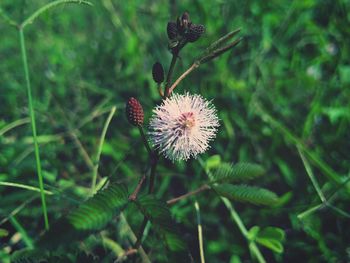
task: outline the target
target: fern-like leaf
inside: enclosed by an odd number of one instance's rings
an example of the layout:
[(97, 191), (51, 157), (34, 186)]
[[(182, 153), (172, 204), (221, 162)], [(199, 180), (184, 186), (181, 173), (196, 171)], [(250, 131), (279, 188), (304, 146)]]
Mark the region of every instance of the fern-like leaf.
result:
[(181, 232), (176, 223), (173, 219), (169, 208), (167, 204), (161, 200), (157, 199), (151, 195), (141, 196), (137, 201), (136, 204), (141, 212), (149, 219), (156, 228), (161, 236), (163, 237), (164, 242), (167, 246), (170, 251), (175, 251), (177, 252), (186, 250), (188, 246), (182, 235), (179, 233)]
[(127, 203), (128, 199), (128, 193), (127, 188), (123, 185), (117, 184), (113, 184), (106, 189), (97, 193), (97, 194), (90, 199), (83, 203), (80, 207), (69, 214), (67, 218), (72, 225), (78, 230), (94, 230), (103, 228), (112, 218), (118, 210), (119, 210)]
[(163, 229), (172, 231), (172, 225), (173, 227), (172, 217), (169, 209), (166, 203), (158, 199), (157, 199), (152, 195), (146, 195), (141, 197), (137, 200), (136, 204), (142, 213), (155, 225)]
[(262, 188), (244, 185), (221, 184), (213, 186), (212, 187), (219, 195), (235, 201), (247, 202), (258, 205), (271, 205), (275, 204), (278, 200), (278, 196), (273, 192), (269, 190)]
[(234, 165), (227, 163), (222, 163), (213, 173), (210, 179), (211, 179), (212, 182), (220, 182), (218, 183), (227, 182), (232, 182), (245, 181), (257, 178), (265, 173), (265, 171), (262, 166), (258, 165), (259, 164), (245, 163), (239, 163), (235, 165)]
[(100, 191), (66, 216), (57, 221), (57, 223), (52, 226), (50, 230), (46, 232), (38, 242), (38, 247), (45, 248), (54, 248), (61, 245), (63, 246), (68, 244), (72, 241), (83, 239), (94, 231), (97, 231), (105, 227), (110, 220), (119, 213), (121, 212), (128, 202), (128, 192), (126, 186), (114, 183), (110, 185), (105, 189)]

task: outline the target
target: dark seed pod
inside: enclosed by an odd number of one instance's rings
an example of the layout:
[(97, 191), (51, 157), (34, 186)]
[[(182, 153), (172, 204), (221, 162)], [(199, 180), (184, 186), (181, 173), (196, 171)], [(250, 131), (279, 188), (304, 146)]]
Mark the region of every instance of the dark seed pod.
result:
[(168, 38), (171, 40), (176, 38), (178, 33), (177, 26), (176, 22), (170, 21), (169, 21), (167, 25), (167, 30)]
[(155, 82), (159, 84), (163, 82), (164, 80), (164, 70), (162, 64), (158, 62), (156, 62), (153, 66), (152, 71), (152, 75)]
[(128, 100), (128, 101), (126, 105), (126, 116), (130, 124), (137, 126), (142, 125), (144, 120), (144, 114), (142, 106), (138, 100), (132, 97)]
[(199, 25), (192, 24), (186, 34), (186, 37), (189, 42), (194, 42), (198, 40), (205, 31), (205, 29), (204, 25), (199, 24)]

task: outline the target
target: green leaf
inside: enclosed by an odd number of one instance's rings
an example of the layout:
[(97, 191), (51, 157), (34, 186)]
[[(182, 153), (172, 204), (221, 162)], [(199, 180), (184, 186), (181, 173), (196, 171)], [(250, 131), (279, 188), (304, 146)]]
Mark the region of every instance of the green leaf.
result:
[(259, 231), (260, 231), (260, 227), (258, 226), (254, 226), (249, 230), (248, 235), (248, 239), (251, 240), (255, 240), (257, 235), (258, 235)]
[(262, 245), (268, 248), (277, 253), (282, 253), (283, 251), (283, 246), (279, 241), (272, 239), (256, 238), (256, 242), (257, 242)]
[(205, 164), (205, 168), (208, 170), (214, 169), (215, 168), (219, 166), (221, 162), (221, 156), (219, 155), (214, 155), (210, 157), (206, 160)]
[(281, 242), (285, 240), (285, 235), (284, 231), (280, 228), (274, 227), (267, 227), (265, 228), (259, 232), (257, 237), (259, 238), (270, 239), (274, 239)]
[(216, 170), (215, 170), (211, 179), (212, 182), (216, 182), (220, 183), (225, 182), (233, 182), (250, 180), (258, 177), (264, 174), (266, 172), (265, 171), (262, 166), (258, 165), (259, 164), (245, 163), (239, 163), (235, 165), (234, 165), (227, 163), (222, 163), (222, 164), (218, 166)]
[(118, 210), (120, 211), (126, 204), (128, 201), (128, 193), (127, 188), (123, 185), (117, 184), (113, 184), (106, 189), (98, 192), (98, 193), (84, 203), (77, 209), (70, 213), (67, 218), (74, 228), (80, 230), (95, 230), (103, 228), (112, 218)]
[(8, 231), (5, 229), (0, 229), (0, 239), (2, 237), (6, 237), (8, 235)]
[(176, 252), (181, 251), (185, 251), (187, 248), (187, 244), (181, 235), (176, 223), (172, 218), (171, 213), (166, 203), (161, 200), (157, 199), (152, 195), (146, 195), (140, 197), (136, 202), (136, 204), (142, 213), (151, 221), (153, 225), (157, 227), (167, 246), (170, 250)]
[(219, 195), (227, 198), (233, 200), (238, 201), (247, 202), (258, 205), (271, 205), (275, 204), (278, 200), (278, 196), (274, 193), (266, 189), (251, 186), (243, 185), (222, 184), (218, 185), (211, 186)]
[(266, 227), (258, 232), (254, 240), (258, 243), (268, 248), (277, 253), (282, 253), (283, 251), (283, 247), (282, 243), (285, 239), (285, 234), (283, 230), (279, 228), (275, 227)]
[(185, 241), (183, 240), (179, 234), (168, 232), (166, 232), (164, 236), (167, 245), (170, 250), (175, 252), (187, 250), (187, 245)]
[(58, 246), (63, 246), (68, 245), (73, 241), (82, 239), (93, 232), (101, 229), (106, 226), (111, 219), (122, 211), (128, 202), (128, 194), (127, 187), (121, 184), (114, 183), (109, 185), (106, 189), (101, 190), (92, 197), (83, 203), (78, 208), (74, 210), (65, 217), (63, 217), (56, 222), (43, 236), (38, 242), (38, 247), (43, 248), (55, 248)]
[(166, 203), (161, 200), (155, 198), (155, 196), (151, 195), (144, 195), (146, 196), (141, 196), (136, 202), (136, 204), (142, 213), (154, 224), (164, 229), (168, 230), (172, 230), (173, 223), (170, 211)]

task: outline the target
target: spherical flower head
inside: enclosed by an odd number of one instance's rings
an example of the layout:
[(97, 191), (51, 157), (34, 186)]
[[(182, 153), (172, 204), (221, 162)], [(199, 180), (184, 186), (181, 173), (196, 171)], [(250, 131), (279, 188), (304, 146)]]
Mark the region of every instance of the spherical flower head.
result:
[(192, 95), (188, 93), (182, 95), (174, 94), (170, 97), (164, 100), (161, 105), (156, 107), (153, 111), (153, 115), (150, 121), (150, 129), (149, 133), (151, 142), (155, 148), (165, 155), (165, 157), (173, 161), (178, 160), (186, 160), (206, 151), (209, 147), (209, 142), (215, 137), (219, 123), (215, 108), (212, 103), (206, 100), (201, 95)]

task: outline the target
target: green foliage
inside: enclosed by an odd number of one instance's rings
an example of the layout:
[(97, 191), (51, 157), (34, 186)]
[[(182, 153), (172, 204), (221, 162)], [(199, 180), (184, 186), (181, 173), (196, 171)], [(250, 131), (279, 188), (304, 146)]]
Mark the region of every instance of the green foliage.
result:
[(66, 216), (57, 221), (57, 223), (38, 240), (38, 246), (44, 248), (50, 248), (70, 245), (66, 242), (72, 242), (84, 238), (93, 232), (100, 230), (107, 225), (107, 224), (113, 217), (117, 215), (124, 209), (128, 202), (128, 192), (126, 186), (121, 184), (112, 183), (107, 188), (100, 191)]
[(233, 164), (225, 163), (221, 163), (215, 170), (212, 174), (211, 178), (210, 178), (213, 183), (218, 182), (216, 183), (221, 183), (225, 182), (230, 183), (250, 180), (254, 179), (264, 174), (266, 172), (265, 171), (262, 166), (256, 164), (246, 163), (238, 163), (234, 165)]
[(101, 229), (118, 213), (124, 208), (128, 201), (128, 191), (125, 185), (119, 184), (111, 184), (107, 189), (100, 191), (95, 195), (91, 198), (85, 202), (77, 209), (70, 213), (67, 217), (68, 221), (78, 230), (89, 231)]
[[(335, 211), (333, 206), (347, 212), (349, 201), (349, 183), (343, 183), (349, 177), (350, 121), (350, 91), (349, 0), (301, 1), (196, 1), (129, 1), (125, 4), (115, 0), (95, 0), (92, 7), (76, 4), (64, 4), (44, 12), (24, 29), (34, 102), (45, 190), (53, 194), (47, 195), (47, 210), (53, 235), (44, 242), (40, 198), (37, 192), (4, 184), (0, 186), (0, 228), (7, 231), (8, 235), (0, 238), (0, 262), (10, 262), (8, 257), (27, 246), (8, 219), (13, 213), (31, 239), (53, 245), (50, 252), (58, 250), (68, 255), (72, 262), (79, 262), (77, 256), (69, 252), (69, 248), (88, 254), (99, 261), (115, 261), (115, 255), (110, 248), (102, 246), (101, 234), (105, 235), (125, 250), (133, 245), (143, 214), (136, 209), (124, 217), (128, 224), (120, 224), (118, 216), (113, 218), (113, 223), (102, 227), (103, 231), (78, 230), (64, 217), (58, 220), (63, 215), (73, 213), (75, 207), (88, 197), (95, 159), (104, 123), (112, 107), (117, 106), (117, 112), (122, 112), (125, 101), (131, 96), (139, 98), (144, 107), (146, 123), (154, 105), (159, 102), (158, 90), (152, 79), (151, 70), (153, 63), (159, 60), (167, 71), (171, 60), (166, 41), (166, 23), (185, 10), (189, 11), (194, 22), (205, 24), (206, 32), (196, 43), (185, 47), (174, 72), (175, 79), (192, 64), (208, 46), (221, 36), (239, 27), (243, 40), (233, 50), (201, 66), (180, 83), (175, 92), (199, 93), (213, 101), (221, 120), (221, 127), (208, 152), (200, 157), (208, 164), (201, 167), (196, 160), (179, 163), (171, 163), (161, 160), (157, 168), (156, 196), (168, 200), (198, 188), (207, 178), (203, 171), (209, 169), (213, 172), (222, 162), (245, 163), (258, 163), (267, 171), (267, 176), (261, 176), (256, 183), (282, 195), (276, 206), (260, 208), (248, 205), (231, 202), (245, 226), (261, 225), (260, 232), (270, 225), (282, 227), (288, 233), (282, 253), (272, 253), (265, 249), (261, 251), (267, 262), (299, 262), (301, 258), (311, 262), (348, 262), (350, 238), (349, 218)], [(38, 188), (26, 96), (19, 45), (17, 25), (46, 5), (58, 1), (42, 0), (0, 0), (0, 13), (0, 181)], [(226, 211), (217, 195), (209, 190), (194, 196), (201, 205), (204, 246), (206, 262), (251, 262), (251, 256), (245, 240), (231, 217), (223, 217)], [(113, 119), (105, 139), (99, 164), (98, 177), (134, 185), (148, 160), (136, 129), (130, 128), (122, 114), (118, 114)], [(177, 222), (182, 222), (187, 231), (179, 232), (182, 237), (197, 237), (195, 213), (190, 203), (194, 197), (189, 197), (185, 202), (179, 202), (168, 208)], [(160, 233), (154, 233), (152, 224), (142, 246), (152, 262), (169, 262), (168, 251), (159, 240)], [(320, 200), (302, 164), (297, 147), (301, 148), (311, 166), (320, 189), (331, 206), (324, 205)], [(197, 239), (189, 242), (194, 252), (194, 262), (199, 262)], [(177, 236), (168, 235), (168, 241), (176, 248)], [(38, 248), (39, 256), (51, 257), (43, 248)], [(76, 222), (94, 222), (88, 215)], [(99, 220), (89, 226), (102, 226), (106, 219)], [(137, 253), (130, 261), (140, 261), (142, 256)], [(82, 256), (80, 262), (90, 262), (86, 257)], [(96, 247), (89, 244), (90, 238), (95, 241)], [(83, 239), (83, 243), (69, 242)], [(255, 240), (256, 246), (264, 245)]]
[(5, 237), (8, 235), (8, 231), (5, 229), (0, 229), (0, 238)]
[(279, 228), (275, 227), (268, 227), (261, 229), (257, 226), (253, 226), (249, 231), (249, 238), (250, 240), (255, 241), (259, 244), (266, 247), (275, 252), (279, 254), (283, 253), (284, 249), (283, 248), (283, 244), (282, 244), (285, 240), (285, 234), (283, 230)]
[(141, 212), (151, 221), (158, 230), (168, 248), (172, 251), (183, 251), (187, 249), (187, 245), (185, 241), (182, 237), (176, 223), (172, 218), (169, 208), (166, 203), (158, 199), (152, 195), (146, 195), (141, 197), (140, 197), (136, 203)]
[(278, 196), (274, 193), (266, 189), (252, 186), (244, 185), (221, 184), (212, 186), (212, 187), (219, 195), (235, 201), (247, 202), (258, 205), (271, 205), (275, 204), (278, 200)]

